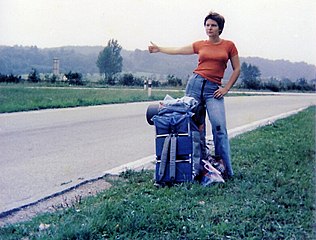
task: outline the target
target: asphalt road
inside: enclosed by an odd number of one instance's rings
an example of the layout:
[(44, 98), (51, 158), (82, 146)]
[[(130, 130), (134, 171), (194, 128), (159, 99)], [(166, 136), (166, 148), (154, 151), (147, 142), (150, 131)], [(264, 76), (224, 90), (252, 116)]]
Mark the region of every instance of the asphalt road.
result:
[[(0, 213), (28, 204), (92, 178), (102, 176), (107, 170), (150, 156), (154, 154), (154, 127), (147, 124), (145, 114), (149, 102), (145, 103), (135, 103), (53, 110), (49, 110), (4, 114), (0, 114)], [(258, 96), (242, 97), (229, 97), (225, 98), (226, 104), (228, 130), (253, 122), (307, 106), (316, 104), (316, 94), (298, 94), (296, 95)]]

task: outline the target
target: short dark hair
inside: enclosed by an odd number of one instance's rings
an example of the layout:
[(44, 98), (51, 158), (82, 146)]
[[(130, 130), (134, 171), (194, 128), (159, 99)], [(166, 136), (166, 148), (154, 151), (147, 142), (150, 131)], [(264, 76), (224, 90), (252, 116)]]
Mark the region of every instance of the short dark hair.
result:
[(225, 18), (221, 15), (215, 12), (211, 12), (205, 17), (204, 22), (204, 26), (206, 26), (206, 21), (209, 19), (216, 21), (218, 25), (220, 30), (220, 34), (221, 34), (224, 28), (225, 20)]

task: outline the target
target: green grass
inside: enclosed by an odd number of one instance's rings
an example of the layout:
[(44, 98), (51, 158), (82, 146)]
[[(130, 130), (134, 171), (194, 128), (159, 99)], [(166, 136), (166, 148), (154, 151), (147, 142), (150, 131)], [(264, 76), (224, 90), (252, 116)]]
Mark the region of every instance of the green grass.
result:
[(96, 89), (86, 88), (60, 88), (32, 87), (20, 85), (17, 86), (9, 85), (0, 87), (0, 113), (43, 109), (52, 108), (60, 108), (95, 105), (131, 102), (143, 101), (160, 100), (164, 98), (167, 93), (175, 98), (183, 96), (183, 91), (174, 91), (162, 90), (152, 91), (152, 96), (148, 97), (148, 92), (141, 89), (129, 89), (125, 88), (116, 89), (100, 88)]
[[(272, 125), (241, 135), (231, 140), (232, 155), (235, 172), (235, 178), (224, 184), (205, 187), (195, 183), (182, 184), (169, 188), (157, 188), (153, 186), (153, 171), (143, 171), (139, 172), (127, 171), (122, 174), (120, 179), (113, 182), (114, 186), (94, 197), (87, 198), (71, 207), (62, 211), (35, 217), (32, 221), (4, 227), (0, 229), (0, 239), (314, 239), (315, 184), (315, 106), (283, 120), (279, 120)], [(43, 231), (38, 230), (40, 223), (50, 224), (49, 228)]]
[[(46, 86), (30, 84), (0, 84), (0, 113), (26, 111), (33, 110), (57, 108), (62, 108), (84, 106), (90, 106), (104, 104), (109, 104), (146, 101), (162, 100), (168, 94), (176, 99), (184, 96), (184, 90), (152, 89), (152, 96), (148, 98), (148, 94), (147, 90), (131, 88), (97, 88), (81, 87), (83, 88), (75, 87), (74, 88), (67, 86)], [(229, 93), (229, 96), (240, 95), (247, 95), (245, 94), (241, 94)]]

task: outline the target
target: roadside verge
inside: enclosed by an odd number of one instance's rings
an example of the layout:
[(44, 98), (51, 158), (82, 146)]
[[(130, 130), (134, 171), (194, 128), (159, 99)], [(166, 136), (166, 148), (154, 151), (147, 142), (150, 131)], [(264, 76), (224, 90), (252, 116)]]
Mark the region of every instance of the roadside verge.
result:
[[(83, 182), (77, 185), (41, 199), (37, 201), (16, 208), (0, 213), (0, 219), (9, 218), (14, 215), (16, 219), (24, 220), (28, 217), (30, 217), (29, 213), (34, 211), (34, 214), (51, 210), (52, 204), (48, 205), (43, 203), (48, 202), (53, 199), (59, 198), (65, 206), (73, 204), (70, 202), (66, 202), (67, 198), (66, 196), (72, 192), (74, 192), (73, 195), (76, 201), (78, 197), (78, 192), (73, 191), (82, 191), (82, 187), (87, 191), (87, 195), (93, 194), (91, 189), (93, 187), (90, 185), (103, 181), (103, 189), (98, 189), (92, 191), (95, 193), (106, 188), (110, 187), (110, 184), (106, 184), (103, 179), (102, 179), (104, 175), (109, 175), (114, 176), (120, 174), (120, 173), (130, 169), (135, 171), (143, 169), (154, 169), (155, 165), (154, 163), (155, 159), (155, 155), (151, 155), (133, 162), (116, 167), (109, 170), (105, 171), (103, 176), (90, 179)], [(301, 111), (305, 110), (308, 107), (304, 107), (298, 109), (267, 118), (244, 125), (233, 129), (229, 129), (228, 131), (230, 138), (232, 138), (240, 134), (256, 129), (256, 128), (271, 124), (277, 120), (296, 114)], [(84, 196), (84, 194), (80, 192), (80, 196)], [(19, 214), (25, 214), (20, 218)], [(43, 204), (43, 208), (38, 206)], [(56, 202), (54, 206), (57, 206)]]

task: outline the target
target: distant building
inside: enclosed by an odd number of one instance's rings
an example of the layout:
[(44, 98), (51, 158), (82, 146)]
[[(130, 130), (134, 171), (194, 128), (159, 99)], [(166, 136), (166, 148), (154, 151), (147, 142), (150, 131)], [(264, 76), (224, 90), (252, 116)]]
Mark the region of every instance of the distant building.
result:
[(58, 58), (54, 58), (53, 61), (53, 74), (57, 76), (60, 74), (60, 67), (59, 66), (60, 62)]

